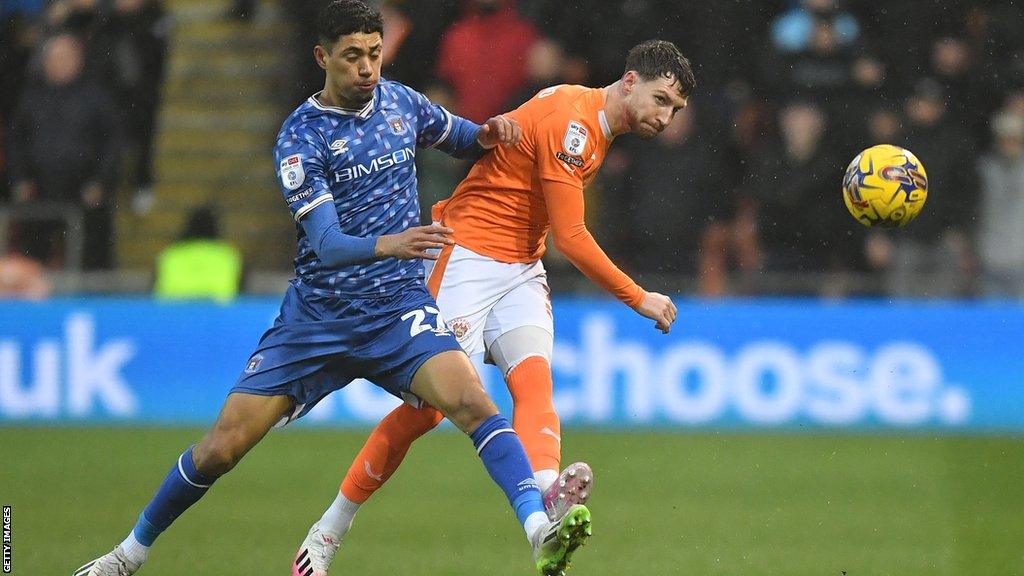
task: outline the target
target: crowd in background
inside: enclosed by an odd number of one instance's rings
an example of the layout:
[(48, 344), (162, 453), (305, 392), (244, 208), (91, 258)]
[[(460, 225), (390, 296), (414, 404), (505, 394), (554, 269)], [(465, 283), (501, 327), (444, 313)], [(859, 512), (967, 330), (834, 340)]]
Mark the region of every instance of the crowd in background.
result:
[[(626, 52), (635, 43), (654, 37), (675, 41), (694, 64), (698, 86), (688, 108), (653, 142), (625, 136), (614, 144), (599, 178), (587, 191), (589, 226), (614, 260), (644, 283), (665, 279), (705, 296), (773, 292), (837, 295), (947, 296), (1024, 296), (1024, 6), (1009, 1), (745, 0), (682, 2), (671, 0), (387, 0), (376, 3), (385, 15), (385, 76), (410, 84), (453, 111), (478, 122), (519, 105), (545, 86), (562, 83), (605, 86), (620, 77)], [(4, 130), (9, 203), (44, 197), (78, 201), (109, 219), (109, 190), (127, 177), (130, 187), (145, 190), (150, 184), (150, 144), (167, 39), (163, 13), (157, 0), (4, 0), (21, 9), (4, 11), (1, 120)], [(931, 190), (923, 213), (905, 229), (886, 231), (863, 228), (846, 213), (840, 192), (843, 171), (858, 151), (876, 143), (892, 143), (912, 150), (927, 168)], [(280, 0), (281, 13), (295, 24), (293, 79), (283, 111), (322, 87), (322, 74), (310, 56), (319, 1)], [(434, 153), (418, 156), (423, 208), (450, 193), (467, 168)], [(249, 20), (262, 6), (254, 0), (239, 0), (226, 16)], [(59, 127), (62, 141), (54, 150), (33, 148)], [(569, 266), (552, 257), (552, 274), (569, 274)], [(82, 65), (69, 72), (68, 54), (78, 51)], [(128, 141), (130, 170), (118, 170)], [(76, 82), (74, 99), (59, 96)], [(77, 118), (77, 123), (57, 119), (57, 113)]]
[[(46, 203), (81, 211), (83, 232), (82, 267), (90, 271), (113, 266), (113, 198), (121, 185), (130, 186), (140, 200), (151, 194), (153, 138), (169, 29), (159, 0), (4, 0), (0, 33), (0, 83), (4, 87), (0, 101), (0, 127), (3, 133), (0, 162), (0, 198), (13, 206)], [(65, 222), (38, 220), (18, 223), (10, 233), (12, 251), (51, 267), (65, 266)]]

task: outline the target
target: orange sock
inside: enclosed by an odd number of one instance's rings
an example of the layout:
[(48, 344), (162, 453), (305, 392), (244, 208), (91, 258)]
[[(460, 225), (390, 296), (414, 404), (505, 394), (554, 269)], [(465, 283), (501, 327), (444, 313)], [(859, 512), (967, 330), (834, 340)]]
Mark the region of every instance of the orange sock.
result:
[(514, 403), (513, 426), (525, 449), (534, 471), (551, 469), (558, 471), (560, 460), (560, 422), (553, 404), (553, 385), (550, 365), (544, 357), (533, 356), (524, 360), (509, 372), (505, 379)]
[(403, 403), (387, 415), (376, 427), (350, 467), (340, 487), (341, 493), (349, 500), (360, 504), (368, 500), (373, 493), (384, 484), (400, 465), (412, 443), (421, 436), (435, 427), (443, 418), (442, 414), (434, 408), (428, 407), (417, 409)]

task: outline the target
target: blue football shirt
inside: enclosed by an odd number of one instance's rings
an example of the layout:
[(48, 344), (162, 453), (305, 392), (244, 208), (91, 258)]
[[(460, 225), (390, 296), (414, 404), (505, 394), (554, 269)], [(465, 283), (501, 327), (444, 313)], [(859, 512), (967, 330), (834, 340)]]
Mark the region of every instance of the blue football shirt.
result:
[(323, 203), (332, 202), (338, 214), (342, 232), (351, 236), (364, 237), (394, 234), (419, 224), (420, 211), (417, 190), (415, 158), (417, 148), (436, 148), (453, 155), (460, 155), (475, 147), (478, 125), (450, 113), (418, 92), (399, 83), (381, 79), (370, 102), (358, 111), (322, 105), (315, 94), (297, 108), (283, 124), (274, 149), (275, 162), (282, 191), (296, 223), (298, 252), (294, 261), (296, 277), (318, 295), (349, 298), (372, 297), (392, 294), (411, 281), (423, 281), (423, 268), (421, 260), (400, 260), (392, 258), (332, 268), (319, 260), (300, 222), (303, 216)]

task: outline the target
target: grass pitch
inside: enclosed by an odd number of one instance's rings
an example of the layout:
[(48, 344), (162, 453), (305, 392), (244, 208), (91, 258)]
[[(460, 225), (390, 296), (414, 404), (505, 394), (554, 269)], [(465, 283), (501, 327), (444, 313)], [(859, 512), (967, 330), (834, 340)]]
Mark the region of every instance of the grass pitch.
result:
[[(589, 460), (595, 468), (594, 537), (579, 553), (570, 575), (662, 575), (907, 576), (1024, 575), (1024, 440), (989, 438), (633, 433), (565, 431), (565, 458)], [(179, 429), (0, 429), (0, 504), (12, 506), (13, 574), (66, 575), (82, 563), (106, 551), (123, 538), (181, 450), (199, 437), (202, 431)], [(512, 576), (533, 574), (528, 545), (498, 489), (490, 483), (468, 440), (452, 432), (437, 432), (419, 441), (394, 479), (361, 510), (331, 574), (392, 575)], [(290, 560), (307, 529), (334, 497), (337, 484), (367, 433), (303, 429), (274, 432), (161, 538), (140, 576), (255, 576), (288, 574)]]

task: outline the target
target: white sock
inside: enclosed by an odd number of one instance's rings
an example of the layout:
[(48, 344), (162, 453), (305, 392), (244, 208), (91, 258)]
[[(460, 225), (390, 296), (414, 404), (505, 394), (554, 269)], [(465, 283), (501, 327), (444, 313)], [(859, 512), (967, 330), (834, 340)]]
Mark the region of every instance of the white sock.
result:
[(545, 512), (534, 512), (528, 516), (523, 525), (528, 541), (532, 544), (535, 535), (537, 531), (550, 522)]
[(134, 535), (134, 531), (131, 531), (126, 539), (120, 545), (124, 553), (128, 560), (135, 564), (140, 565), (144, 563), (148, 557), (150, 547), (144, 545), (137, 541)]
[(540, 491), (543, 493), (556, 481), (559, 475), (557, 470), (545, 469), (547, 470), (539, 470), (534, 472), (534, 477), (538, 484)]
[(349, 500), (339, 491), (337, 497), (331, 505), (325, 512), (319, 522), (320, 528), (324, 531), (340, 540), (343, 538), (351, 526), (355, 515), (361, 504)]

